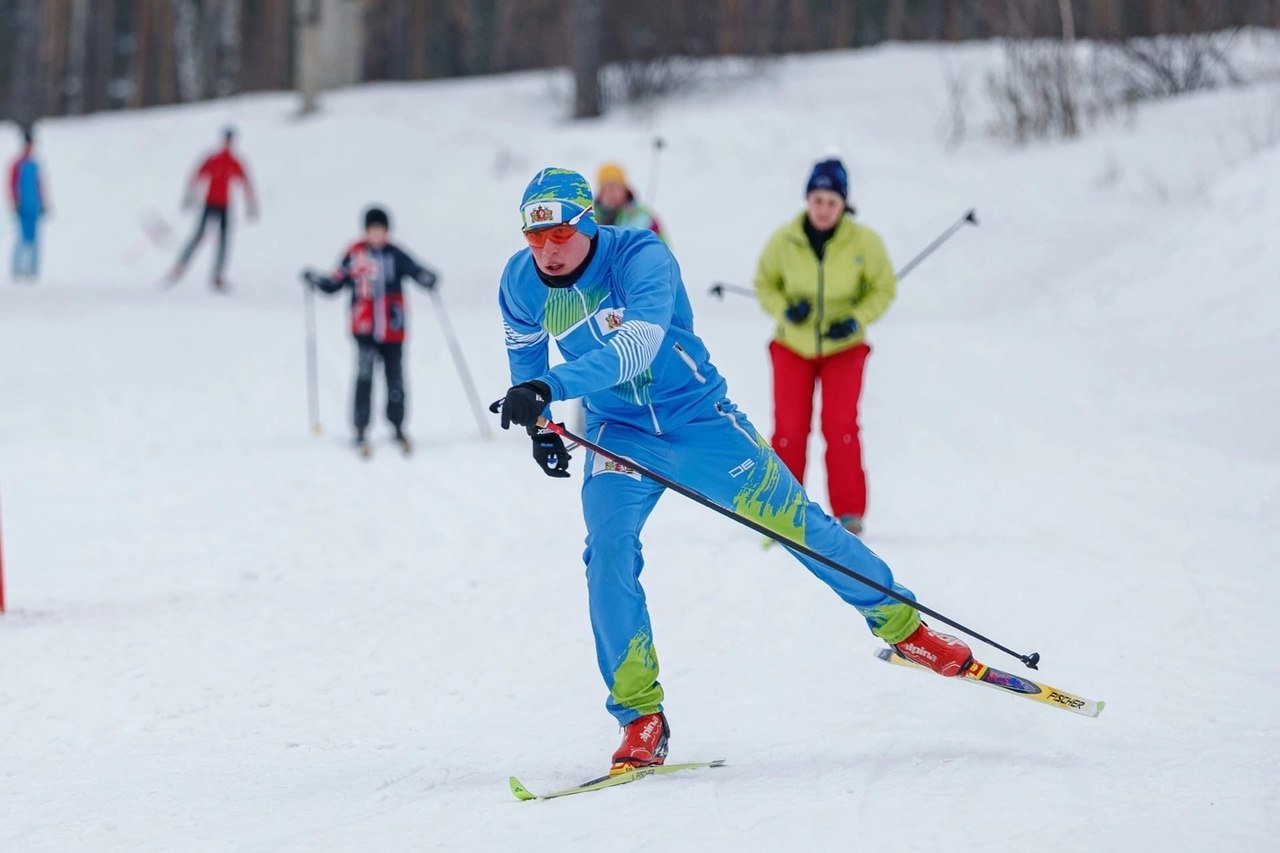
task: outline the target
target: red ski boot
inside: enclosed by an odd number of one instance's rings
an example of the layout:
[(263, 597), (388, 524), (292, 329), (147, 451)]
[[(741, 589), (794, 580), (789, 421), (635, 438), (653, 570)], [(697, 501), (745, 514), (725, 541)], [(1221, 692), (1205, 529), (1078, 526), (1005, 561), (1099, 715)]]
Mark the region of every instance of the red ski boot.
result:
[(963, 674), (973, 660), (969, 647), (962, 641), (953, 636), (937, 633), (921, 622), (918, 628), (908, 637), (894, 646), (904, 657), (945, 677), (955, 677)]
[(669, 728), (664, 714), (660, 712), (639, 717), (623, 728), (623, 738), (620, 746), (613, 755), (610, 775), (615, 775), (638, 767), (657, 766), (664, 763), (668, 748)]

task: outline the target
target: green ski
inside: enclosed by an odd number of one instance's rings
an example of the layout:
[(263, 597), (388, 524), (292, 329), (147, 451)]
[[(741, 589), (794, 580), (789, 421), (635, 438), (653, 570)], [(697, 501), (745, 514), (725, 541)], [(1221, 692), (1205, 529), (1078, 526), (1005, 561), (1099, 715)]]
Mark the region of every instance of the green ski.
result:
[(653, 775), (666, 775), (682, 771), (724, 766), (725, 759), (717, 759), (712, 761), (665, 765), (633, 769), (616, 775), (609, 775), (588, 781), (573, 787), (544, 794), (536, 794), (530, 791), (514, 776), (510, 777), (509, 784), (512, 794), (518, 799), (524, 801), (539, 799), (548, 799), (600, 790), (636, 781)]

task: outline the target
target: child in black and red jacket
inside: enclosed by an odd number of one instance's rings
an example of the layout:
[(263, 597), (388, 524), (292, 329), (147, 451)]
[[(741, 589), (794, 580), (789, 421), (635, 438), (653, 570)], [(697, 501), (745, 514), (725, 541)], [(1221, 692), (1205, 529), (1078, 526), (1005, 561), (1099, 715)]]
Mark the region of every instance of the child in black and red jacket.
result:
[(382, 358), (388, 390), (386, 414), (395, 431), (395, 439), (407, 454), (412, 447), (403, 429), (406, 396), (403, 379), (402, 351), (407, 332), (405, 297), (401, 281), (407, 277), (429, 290), (437, 286), (438, 278), (434, 272), (419, 264), (404, 251), (389, 241), (389, 217), (385, 210), (373, 206), (365, 212), (365, 237), (347, 249), (336, 271), (328, 277), (307, 269), (302, 275), (307, 284), (329, 294), (351, 287), (351, 330), (359, 349), (354, 411), (355, 441), (363, 454), (368, 455), (371, 449), (364, 435), (370, 422), (373, 375), (376, 361)]

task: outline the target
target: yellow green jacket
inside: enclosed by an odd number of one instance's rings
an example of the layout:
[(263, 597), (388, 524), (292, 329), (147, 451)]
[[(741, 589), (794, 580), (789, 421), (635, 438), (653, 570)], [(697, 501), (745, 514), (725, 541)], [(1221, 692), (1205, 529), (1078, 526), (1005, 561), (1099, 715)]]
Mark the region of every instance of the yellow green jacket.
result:
[[(853, 347), (865, 340), (865, 328), (884, 314), (896, 295), (896, 277), (881, 239), (874, 231), (845, 215), (825, 246), (823, 259), (820, 263), (803, 229), (806, 213), (801, 213), (773, 234), (760, 257), (754, 284), (762, 308), (778, 322), (774, 340), (806, 358), (830, 355)], [(837, 341), (822, 336), (833, 323), (850, 318), (857, 320), (858, 330), (854, 335)], [(783, 314), (790, 303), (808, 300), (813, 308), (803, 323), (793, 324)]]

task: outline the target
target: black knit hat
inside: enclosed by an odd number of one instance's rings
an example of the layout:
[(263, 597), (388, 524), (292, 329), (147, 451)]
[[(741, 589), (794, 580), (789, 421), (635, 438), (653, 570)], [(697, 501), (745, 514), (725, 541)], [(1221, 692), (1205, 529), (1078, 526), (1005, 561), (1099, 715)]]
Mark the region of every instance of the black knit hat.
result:
[(366, 229), (374, 225), (380, 225), (389, 230), (389, 217), (386, 211), (380, 207), (374, 206), (367, 209), (364, 216), (364, 221)]

